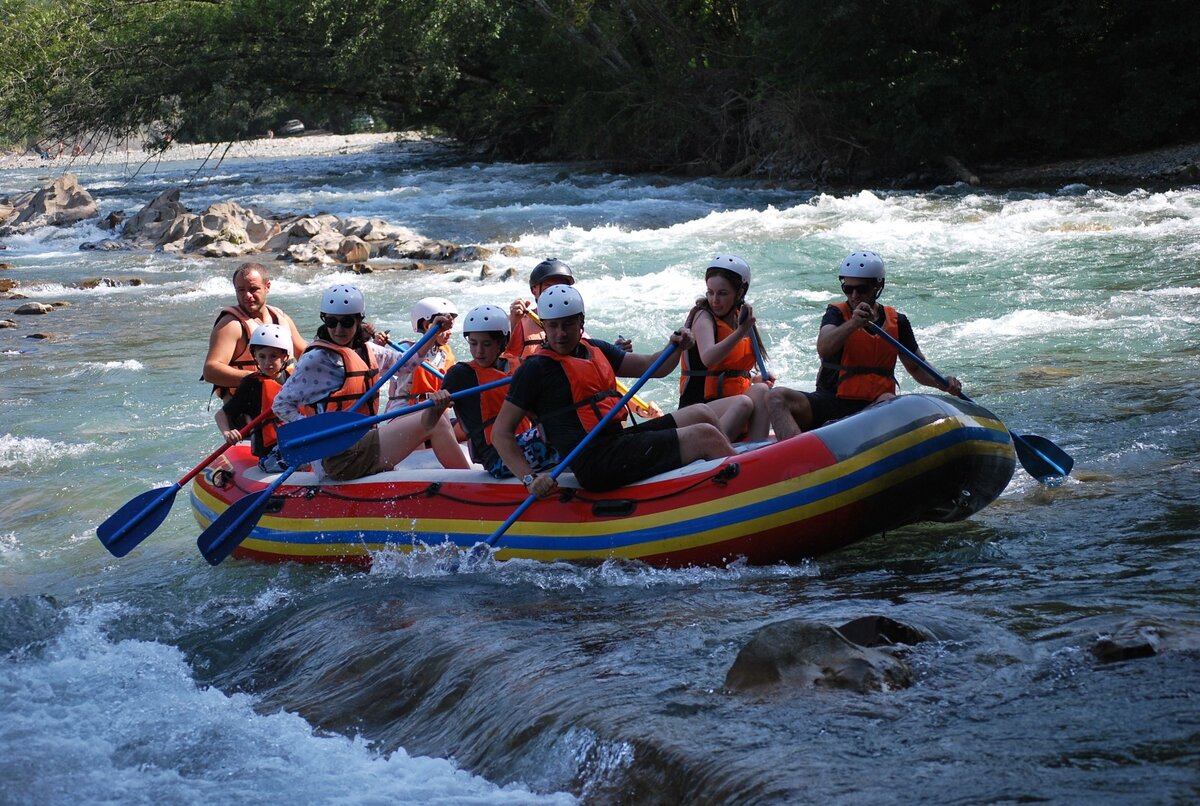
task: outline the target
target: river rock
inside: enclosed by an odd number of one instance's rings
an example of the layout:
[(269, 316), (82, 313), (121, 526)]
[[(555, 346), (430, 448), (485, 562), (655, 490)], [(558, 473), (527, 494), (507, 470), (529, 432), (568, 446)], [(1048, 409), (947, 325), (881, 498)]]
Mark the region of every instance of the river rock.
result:
[(68, 226), (99, 215), (94, 198), (78, 182), (73, 174), (65, 174), (47, 187), (33, 193), (23, 208), (14, 207), (18, 214), (5, 229), (6, 232), (23, 232), (46, 226)]
[(0, 279), (0, 292), (6, 292), (10, 291), (18, 285), (17, 281), (9, 279)]
[(884, 616), (875, 615), (858, 618), (839, 626), (838, 631), (846, 638), (856, 644), (867, 647), (906, 645), (915, 645), (934, 638), (932, 634), (920, 628), (900, 622)]
[(505, 244), (499, 249), (501, 256), (512, 258), (519, 257), (521, 254), (520, 249), (510, 244)]
[[(129, 241), (146, 242), (156, 245), (178, 239), (186, 231), (188, 222), (176, 220), (188, 217), (192, 214), (179, 202), (180, 190), (176, 187), (164, 191), (124, 223), (121, 233), (122, 238)], [(164, 240), (163, 237), (174, 224), (177, 235)]]
[(54, 306), (48, 304), (36, 302), (30, 302), (22, 305), (12, 312), (17, 315), (42, 315), (50, 313), (54, 310)]
[(101, 229), (116, 230), (126, 220), (126, 214), (122, 211), (113, 211), (103, 218), (100, 224)]
[(63, 334), (52, 332), (36, 332), (24, 336), (28, 339), (43, 340), (54, 340), (62, 338)]
[(370, 248), (366, 241), (356, 236), (347, 236), (342, 239), (336, 250), (337, 257), (342, 263), (357, 264), (365, 263), (370, 257)]
[(140, 286), (144, 284), (144, 280), (139, 277), (117, 277), (113, 278), (105, 277), (95, 277), (82, 280), (76, 286), (83, 289), (90, 289), (101, 287)]
[(1200, 651), (1200, 630), (1190, 625), (1167, 625), (1151, 619), (1136, 619), (1118, 626), (1111, 634), (1096, 641), (1091, 647), (1092, 654), (1102, 662), (1112, 662), (1153, 656), (1169, 650), (1195, 652)]
[(793, 619), (768, 625), (756, 631), (747, 644), (742, 648), (726, 676), (725, 688), (736, 691), (775, 689), (805, 689), (815, 687), (838, 688), (861, 692), (888, 690), (906, 687), (911, 683), (912, 673), (904, 663), (886, 651), (856, 645), (831, 626), (799, 619)]
[(7, 329), (16, 327), (16, 321), (9, 319), (0, 320), (0, 329)]
[(277, 259), (289, 261), (295, 263), (310, 265), (329, 265), (335, 262), (324, 250), (317, 246), (309, 243), (289, 245)]

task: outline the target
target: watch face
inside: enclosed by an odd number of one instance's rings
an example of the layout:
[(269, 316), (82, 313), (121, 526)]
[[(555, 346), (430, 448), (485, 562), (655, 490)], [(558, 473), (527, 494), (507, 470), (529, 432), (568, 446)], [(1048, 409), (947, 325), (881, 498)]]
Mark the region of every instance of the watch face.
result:
[(522, 479), (522, 484), (528, 485), (533, 482), (533, 475), (525, 475)]

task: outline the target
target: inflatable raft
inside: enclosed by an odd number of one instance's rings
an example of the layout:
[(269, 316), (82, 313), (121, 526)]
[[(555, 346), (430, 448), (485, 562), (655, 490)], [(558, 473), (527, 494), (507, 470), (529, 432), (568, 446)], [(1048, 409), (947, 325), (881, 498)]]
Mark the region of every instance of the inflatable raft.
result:
[[(696, 463), (615, 491), (595, 494), (578, 488), (569, 472), (559, 477), (560, 493), (534, 503), (496, 543), (496, 559), (598, 561), (610, 558), (637, 559), (656, 566), (724, 565), (741, 558), (755, 564), (796, 561), (846, 546), (864, 538), (919, 521), (960, 521), (988, 505), (1005, 489), (1015, 469), (1015, 455), (1008, 428), (986, 409), (952, 397), (912, 394), (871, 407), (857, 415), (785, 441), (749, 444), (735, 457)], [(405, 551), (449, 542), (466, 549), (486, 540), (526, 497), (524, 487), (515, 479), (497, 481), (481, 470), (444, 470), (427, 451), (419, 451), (392, 471), (349, 482), (317, 484), (313, 473), (297, 472), (271, 498), (265, 514), (233, 554), (238, 557), (269, 561), (370, 563), (372, 554), (387, 549)], [(197, 521), (205, 528), (241, 496), (263, 490), (276, 476), (260, 472), (247, 444), (233, 447), (192, 483), (191, 500)]]

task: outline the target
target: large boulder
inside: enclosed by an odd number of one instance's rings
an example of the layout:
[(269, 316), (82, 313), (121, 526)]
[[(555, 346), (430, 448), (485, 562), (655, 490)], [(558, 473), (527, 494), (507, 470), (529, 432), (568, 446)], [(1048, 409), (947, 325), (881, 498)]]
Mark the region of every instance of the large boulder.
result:
[[(176, 240), (185, 232), (189, 224), (188, 217), (193, 215), (180, 202), (180, 189), (171, 188), (161, 193), (133, 216), (125, 221), (121, 231), (121, 237), (126, 240), (145, 242), (156, 245)], [(171, 237), (163, 238), (170, 231)]]
[(49, 186), (33, 193), (4, 230), (11, 232), (23, 232), (46, 226), (68, 226), (98, 215), (97, 205), (88, 191), (81, 186), (73, 174), (65, 174)]
[(785, 689), (805, 689), (815, 687), (841, 688), (861, 692), (886, 690), (907, 687), (912, 679), (911, 671), (903, 662), (888, 652), (855, 644), (830, 625), (793, 619), (768, 625), (757, 630), (738, 654), (725, 679), (725, 688), (735, 691)]
[(371, 251), (367, 242), (357, 236), (349, 236), (342, 239), (336, 250), (336, 254), (339, 261), (349, 264), (359, 264), (364, 263), (371, 257)]

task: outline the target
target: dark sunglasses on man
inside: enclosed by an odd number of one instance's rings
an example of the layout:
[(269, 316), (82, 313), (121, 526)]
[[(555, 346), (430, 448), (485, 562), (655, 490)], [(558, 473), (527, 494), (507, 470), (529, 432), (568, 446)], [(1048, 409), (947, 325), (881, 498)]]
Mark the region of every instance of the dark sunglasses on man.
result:
[(878, 290), (878, 285), (874, 284), (849, 284), (842, 282), (841, 287), (843, 294), (849, 297), (856, 293), (864, 297), (870, 295)]

